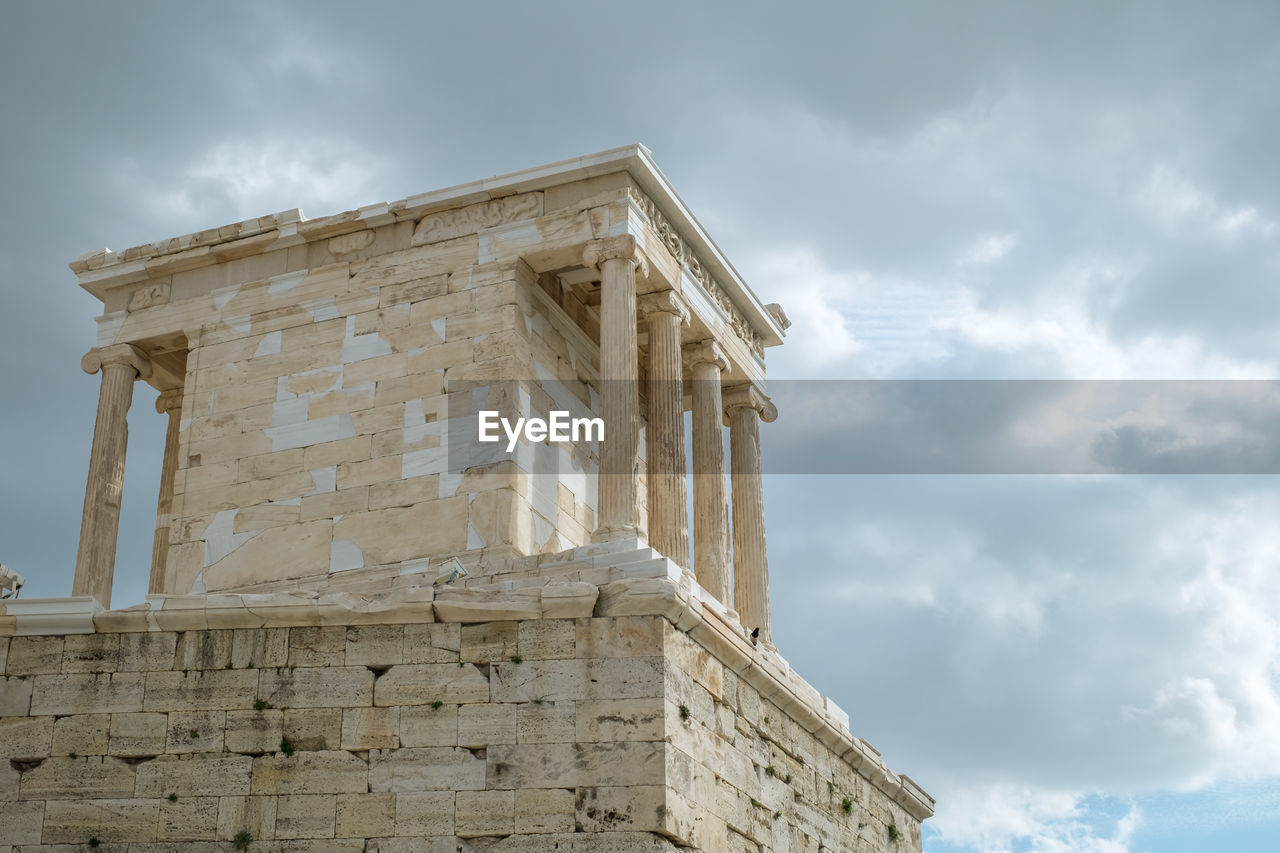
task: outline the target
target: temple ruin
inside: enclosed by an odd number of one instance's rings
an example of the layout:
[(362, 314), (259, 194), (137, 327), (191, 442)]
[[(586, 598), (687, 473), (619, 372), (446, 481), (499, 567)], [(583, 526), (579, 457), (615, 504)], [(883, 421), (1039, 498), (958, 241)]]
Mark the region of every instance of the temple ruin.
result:
[[(765, 351), (782, 343), (789, 322), (780, 306), (762, 304), (699, 225), (642, 146), (635, 145), (313, 220), (294, 210), (129, 249), (83, 254), (70, 268), (104, 307), (83, 369), (102, 378), (72, 590), (67, 598), (5, 598), (0, 614), (0, 850), (67, 850), (96, 841), (114, 850), (281, 849), (304, 851), (916, 851), (934, 800), (850, 731), (848, 715), (794, 672), (771, 640), (759, 426), (778, 415), (765, 392)], [(148, 385), (167, 424), (148, 596), (111, 609), (129, 409)], [(480, 410), (529, 419), (566, 411), (601, 420), (603, 441), (476, 440)]]

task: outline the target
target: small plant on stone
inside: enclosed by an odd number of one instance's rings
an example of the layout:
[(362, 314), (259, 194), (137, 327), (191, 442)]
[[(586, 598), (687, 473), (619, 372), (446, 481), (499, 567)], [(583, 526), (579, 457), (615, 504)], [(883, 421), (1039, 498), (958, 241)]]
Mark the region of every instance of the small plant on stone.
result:
[(178, 799), (177, 793), (170, 793), (167, 798), (170, 803), (176, 803)]
[(439, 700), (431, 702), (431, 706), (433, 710), (438, 710), (443, 706), (443, 702)]
[(78, 754), (75, 752), (70, 752), (68, 756), (70, 759), (74, 759), (78, 758)]
[(827, 787), (829, 795), (834, 793), (835, 787), (833, 781), (827, 781)]
[(776, 772), (775, 768), (771, 765), (766, 767), (765, 772), (766, 776), (771, 777), (776, 777)]
[(188, 731), (189, 738), (193, 740), (198, 739), (200, 735), (198, 730), (192, 729)]
[(888, 837), (890, 841), (897, 841), (901, 836), (900, 832), (895, 824), (890, 824), (888, 828)]
[(680, 719), (686, 721), (690, 719), (691, 714), (690, 710), (687, 705), (681, 704), (679, 708)]
[(763, 717), (763, 723), (767, 725), (771, 723), (770, 717), (766, 715), (766, 716)]
[(792, 774), (787, 773), (783, 780), (786, 784), (790, 784), (793, 778)]
[(88, 839), (88, 846), (92, 848), (98, 847), (101, 843), (100, 839), (95, 836)]
[(847, 815), (851, 815), (853, 808), (853, 802), (851, 798), (846, 797), (842, 800), (841, 807), (842, 811)]
[(228, 661), (228, 662), (225, 667), (225, 669), (231, 670), (235, 668), (232, 662)]
[(272, 708), (271, 704), (262, 699), (257, 699), (253, 706), (255, 711), (262, 711)]
[(235, 850), (247, 850), (253, 839), (252, 834), (246, 830), (241, 830), (235, 834), (232, 840)]
[(522, 658), (518, 655), (516, 655), (511, 658), (511, 662), (518, 665), (522, 663)]
[(286, 757), (294, 755), (295, 747), (287, 738), (281, 739), (280, 750)]

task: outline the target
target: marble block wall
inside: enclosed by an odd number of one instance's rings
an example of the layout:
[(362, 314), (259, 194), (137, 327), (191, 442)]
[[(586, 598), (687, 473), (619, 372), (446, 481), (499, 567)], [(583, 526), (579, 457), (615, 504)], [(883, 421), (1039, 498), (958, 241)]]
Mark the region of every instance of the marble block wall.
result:
[(770, 689), (763, 659), (749, 666), (732, 654), (714, 654), (662, 614), (612, 617), (103, 633), (0, 638), (0, 851), (72, 851), (98, 840), (105, 851), (229, 850), (237, 836), (254, 839), (253, 849), (313, 851), (677, 851), (919, 851), (919, 820), (904, 809), (906, 777), (887, 777), (865, 743), (842, 736), (861, 758), (853, 762), (823, 742), (816, 708), (797, 714), (795, 693)]

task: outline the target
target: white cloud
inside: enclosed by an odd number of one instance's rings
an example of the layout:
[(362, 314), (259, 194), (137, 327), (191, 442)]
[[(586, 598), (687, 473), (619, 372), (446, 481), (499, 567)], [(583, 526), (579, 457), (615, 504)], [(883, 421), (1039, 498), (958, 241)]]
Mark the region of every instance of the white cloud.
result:
[[(1120, 818), (1108, 820), (1091, 810), (1085, 793), (1050, 791), (1004, 785), (986, 785), (960, 784), (948, 790), (933, 821), (933, 827), (947, 843), (989, 853), (1005, 853), (1016, 848), (1031, 853), (1129, 853), (1133, 833), (1142, 820), (1140, 810), (1134, 805)], [(1111, 823), (1110, 831), (1101, 830), (1099, 823)]]

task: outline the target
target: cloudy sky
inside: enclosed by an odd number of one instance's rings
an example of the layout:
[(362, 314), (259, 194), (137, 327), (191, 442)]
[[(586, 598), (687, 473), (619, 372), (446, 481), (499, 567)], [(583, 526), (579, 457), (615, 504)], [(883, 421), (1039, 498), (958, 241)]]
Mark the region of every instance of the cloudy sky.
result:
[[(98, 307), (64, 266), (81, 251), (120, 248), (297, 206), (313, 217), (640, 140), (763, 301), (781, 301), (794, 323), (787, 346), (770, 353), (771, 375), (788, 379), (1280, 379), (1280, 293), (1280, 6), (1271, 2), (934, 3), (881, 4), (540, 3), (26, 4), (7, 7), (0, 35), (3, 219), (0, 235), (0, 558), (28, 576), (30, 596), (68, 594), (99, 380), (78, 370)], [(924, 844), (929, 851), (1269, 851), (1280, 828), (1280, 492), (1271, 476), (808, 476), (777, 474), (766, 485), (777, 643), (797, 668), (850, 712), (854, 728), (940, 800)], [(164, 426), (142, 393), (134, 411), (115, 603), (142, 598)]]

